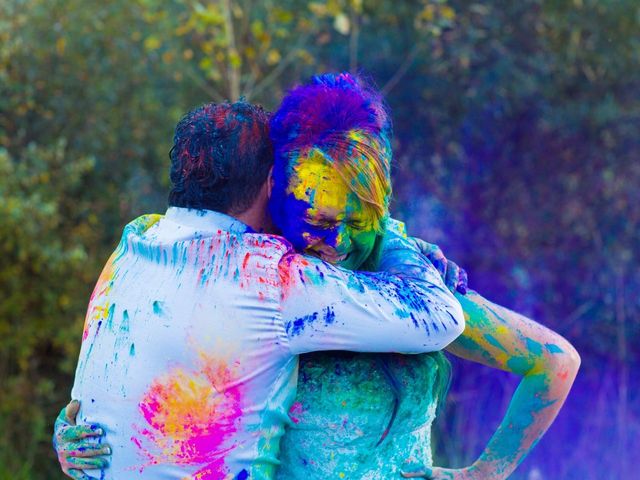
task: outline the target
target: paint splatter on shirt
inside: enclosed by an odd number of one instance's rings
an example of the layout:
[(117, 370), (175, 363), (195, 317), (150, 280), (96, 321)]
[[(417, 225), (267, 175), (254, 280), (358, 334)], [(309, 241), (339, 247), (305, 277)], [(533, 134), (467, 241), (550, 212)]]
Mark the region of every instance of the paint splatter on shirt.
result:
[(96, 478), (265, 479), (274, 477), (280, 442), (296, 390), (298, 353), (324, 350), (423, 352), (441, 349), (461, 333), (464, 323), (460, 306), (444, 286), (434, 268), (406, 241), (391, 234), (384, 251), (388, 271), (378, 274), (349, 272), (298, 254), (280, 237), (254, 233), (237, 220), (217, 212), (171, 208), (166, 216), (150, 215), (140, 217), (125, 228), (120, 244), (107, 263), (90, 300), (72, 397), (82, 400), (79, 420), (105, 425), (105, 439), (113, 448), (112, 463), (104, 472), (88, 472)]

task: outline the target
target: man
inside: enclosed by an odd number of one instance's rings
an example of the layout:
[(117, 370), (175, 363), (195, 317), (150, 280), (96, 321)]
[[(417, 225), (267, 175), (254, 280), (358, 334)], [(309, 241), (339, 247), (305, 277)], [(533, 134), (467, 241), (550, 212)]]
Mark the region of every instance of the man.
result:
[(95, 423), (106, 426), (106, 439), (113, 448), (112, 465), (100, 476), (89, 477), (76, 468), (83, 463), (63, 463), (64, 472), (75, 478), (271, 478), (277, 463), (278, 446), (296, 388), (298, 354), (319, 350), (388, 351), (416, 353), (441, 350), (461, 333), (465, 325), (460, 307), (435, 270), (410, 241), (389, 233), (382, 253), (389, 270), (378, 274), (345, 271), (314, 258), (298, 255), (284, 239), (259, 232), (271, 230), (267, 207), (271, 186), (269, 174), (273, 159), (268, 137), (268, 116), (261, 108), (242, 102), (231, 104), (209, 104), (189, 112), (177, 125), (172, 151), (170, 207), (165, 216), (147, 214), (126, 226), (121, 242), (105, 266), (90, 301), (72, 396), (83, 401), (79, 416), (89, 436)]

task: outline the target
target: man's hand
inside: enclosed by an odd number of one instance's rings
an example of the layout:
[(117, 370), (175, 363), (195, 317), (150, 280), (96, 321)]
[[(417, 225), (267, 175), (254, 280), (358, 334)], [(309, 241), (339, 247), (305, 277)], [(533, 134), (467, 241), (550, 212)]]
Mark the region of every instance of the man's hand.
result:
[(492, 477), (486, 476), (482, 477), (474, 467), (470, 467), (459, 469), (451, 469), (435, 467), (423, 467), (417, 470), (409, 472), (402, 472), (403, 477), (408, 478), (418, 478), (432, 480), (487, 480)]
[(111, 449), (107, 444), (96, 443), (95, 439), (104, 435), (103, 429), (96, 425), (76, 425), (76, 417), (81, 404), (76, 400), (74, 400), (62, 409), (54, 425), (53, 445), (63, 472), (69, 477), (78, 480), (89, 480), (93, 478), (84, 473), (84, 469), (90, 470), (95, 469), (100, 470), (108, 467), (108, 461), (104, 456), (111, 454)]
[(419, 238), (413, 237), (415, 243), (422, 253), (434, 266), (438, 271), (448, 289), (453, 293), (457, 292), (463, 295), (466, 295), (468, 284), (468, 277), (465, 270), (452, 261), (447, 259), (440, 248), (436, 244), (431, 244)]

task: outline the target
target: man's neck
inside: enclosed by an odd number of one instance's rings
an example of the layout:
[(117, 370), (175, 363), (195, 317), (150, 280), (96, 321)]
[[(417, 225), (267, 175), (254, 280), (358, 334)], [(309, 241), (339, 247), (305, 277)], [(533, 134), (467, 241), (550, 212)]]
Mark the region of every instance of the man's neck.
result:
[(273, 233), (273, 227), (270, 216), (264, 209), (251, 208), (240, 214), (228, 214), (252, 228), (256, 232)]

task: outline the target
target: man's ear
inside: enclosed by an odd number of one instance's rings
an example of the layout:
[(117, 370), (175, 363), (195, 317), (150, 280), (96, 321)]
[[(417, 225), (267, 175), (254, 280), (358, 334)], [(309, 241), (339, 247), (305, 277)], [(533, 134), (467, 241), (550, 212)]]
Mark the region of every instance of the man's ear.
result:
[(267, 182), (267, 199), (270, 199), (274, 183), (273, 174), (273, 166), (272, 166), (269, 171)]

